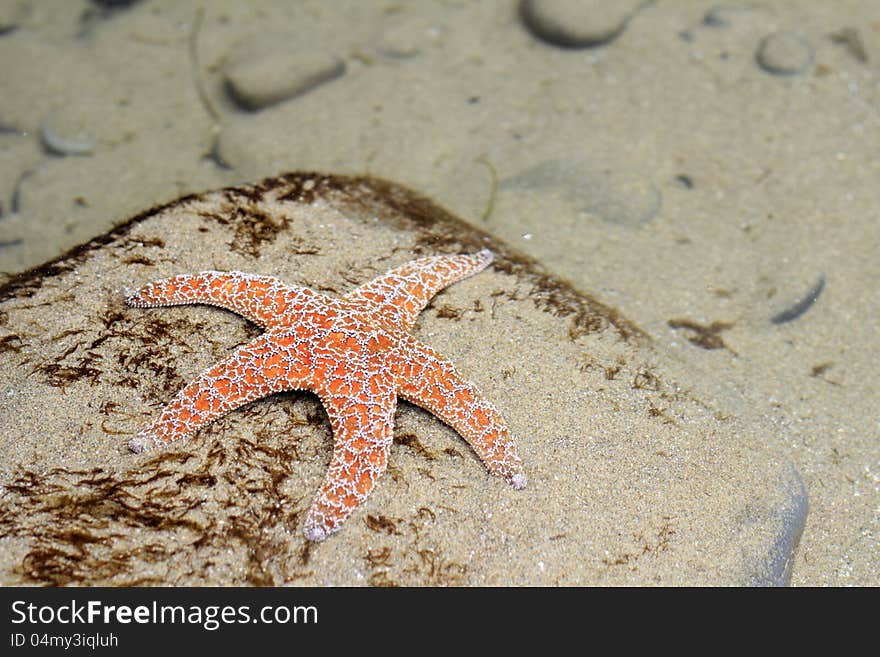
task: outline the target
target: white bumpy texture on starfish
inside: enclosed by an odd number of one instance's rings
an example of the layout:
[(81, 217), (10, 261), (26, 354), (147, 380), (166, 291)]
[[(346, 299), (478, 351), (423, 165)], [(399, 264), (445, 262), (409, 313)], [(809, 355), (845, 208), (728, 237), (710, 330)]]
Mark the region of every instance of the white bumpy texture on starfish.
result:
[(441, 288), (484, 269), (494, 256), (485, 248), (474, 255), (433, 256), (414, 260), (360, 286), (343, 298), (332, 298), (303, 287), (284, 284), (273, 277), (234, 272), (207, 271), (198, 274), (176, 276), (148, 284), (127, 298), (132, 307), (150, 307), (200, 303), (218, 306), (237, 312), (267, 331), (197, 377), (166, 405), (157, 419), (130, 442), (130, 450), (141, 452), (183, 438), (238, 407), (282, 390), (307, 389), (317, 393), (330, 419), (335, 445), (328, 473), (305, 520), (304, 535), (317, 542), (332, 533), (369, 494), (387, 467), (397, 396), (425, 408), (455, 429), (473, 448), (489, 471), (504, 478), (517, 490), (526, 486), (526, 477), (507, 426), (496, 408), (456, 371), (452, 363), (409, 334), (420, 312)]

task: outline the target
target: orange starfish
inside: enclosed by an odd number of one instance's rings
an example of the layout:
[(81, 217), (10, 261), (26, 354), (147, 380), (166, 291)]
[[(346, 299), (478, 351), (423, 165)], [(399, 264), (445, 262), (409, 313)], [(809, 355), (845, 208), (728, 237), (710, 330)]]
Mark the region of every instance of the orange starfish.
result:
[(306, 519), (304, 533), (308, 540), (320, 541), (333, 532), (369, 494), (387, 466), (397, 396), (425, 408), (456, 430), (473, 448), (489, 471), (506, 479), (517, 490), (527, 484), (511, 435), (497, 409), (457, 372), (452, 363), (409, 334), (420, 312), (441, 288), (481, 271), (493, 260), (493, 254), (485, 248), (476, 254), (428, 257), (409, 262), (361, 286), (342, 298), (331, 298), (307, 288), (287, 285), (272, 277), (235, 272), (211, 271), (174, 277), (148, 284), (126, 299), (131, 307), (148, 307), (203, 303), (230, 309), (266, 329), (265, 333), (206, 371), (181, 390), (150, 426), (138, 433), (129, 446), (132, 451), (141, 452), (182, 438), (238, 407), (279, 391), (298, 389), (314, 390), (328, 413), (334, 437), (334, 449), (328, 472)]

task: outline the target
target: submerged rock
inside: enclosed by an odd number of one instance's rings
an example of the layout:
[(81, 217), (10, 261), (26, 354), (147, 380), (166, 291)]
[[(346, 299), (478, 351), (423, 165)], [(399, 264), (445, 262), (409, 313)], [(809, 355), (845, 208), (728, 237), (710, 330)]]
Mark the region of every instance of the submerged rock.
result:
[[(298, 173), (184, 198), (146, 211), (51, 262), (8, 279), (0, 288), (0, 444), (0, 532), (5, 538), (0, 560), (0, 584), (170, 584), (442, 585), (727, 584), (782, 583), (806, 513), (804, 491), (793, 486), (790, 464), (778, 462), (765, 445), (770, 428), (745, 425), (718, 400), (707, 400), (659, 366), (647, 336), (614, 309), (578, 290), (504, 244), (401, 186), (377, 179)], [(422, 314), (413, 333), (448, 356), (500, 409), (514, 434), (530, 485), (520, 492), (488, 473), (459, 436), (430, 414), (400, 402), (389, 469), (365, 504), (326, 542), (306, 548), (301, 524), (330, 459), (331, 430), (317, 396), (304, 393), (282, 393), (245, 406), (159, 454), (132, 455), (125, 445), (187, 381), (259, 331), (237, 316), (200, 305), (149, 311), (125, 307), (126, 290), (168, 275), (214, 269), (264, 273), (336, 296), (414, 256), (478, 251), (486, 247), (496, 254), (490, 269), (444, 290)]]
[(620, 0), (616, 2), (608, 2), (601, 0), (521, 0), (519, 7), (521, 20), (531, 33), (543, 41), (552, 45), (568, 48), (588, 48), (606, 44), (612, 41), (621, 34), (634, 14), (649, 2), (642, 0)]
[(258, 110), (305, 93), (319, 85), (341, 76), (345, 71), (345, 62), (335, 55), (320, 51), (274, 51), (229, 62), (225, 72), (225, 84), (230, 95), (243, 109)]
[(781, 31), (767, 36), (760, 42), (757, 48), (755, 58), (761, 68), (768, 73), (785, 76), (790, 76), (805, 73), (812, 66), (814, 59), (813, 49), (810, 43), (801, 35), (788, 31)]
[(95, 147), (95, 139), (89, 132), (89, 128), (82, 116), (62, 110), (53, 112), (43, 120), (40, 126), (40, 134), (42, 145), (49, 153), (62, 156), (91, 154)]

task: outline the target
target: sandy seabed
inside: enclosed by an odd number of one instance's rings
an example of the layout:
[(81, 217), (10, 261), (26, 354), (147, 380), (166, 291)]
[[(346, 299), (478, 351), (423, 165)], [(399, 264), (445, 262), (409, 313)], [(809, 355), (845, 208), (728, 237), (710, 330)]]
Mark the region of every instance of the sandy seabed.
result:
[[(648, 336), (665, 370), (708, 400), (736, 400), (738, 424), (764, 445), (759, 458), (794, 464), (809, 496), (809, 512), (790, 572), (793, 585), (878, 585), (880, 578), (880, 396), (874, 383), (880, 351), (880, 259), (880, 10), (875, 2), (598, 2), (572, 3), (450, 0), (433, 2), (125, 2), (3, 0), (0, 12), (0, 269), (13, 274), (47, 261), (147, 208), (179, 196), (296, 170), (378, 175), (416, 189), (627, 317)], [(550, 404), (541, 385), (559, 380), (529, 356), (540, 405)], [(662, 514), (649, 541), (655, 550), (664, 541)]]

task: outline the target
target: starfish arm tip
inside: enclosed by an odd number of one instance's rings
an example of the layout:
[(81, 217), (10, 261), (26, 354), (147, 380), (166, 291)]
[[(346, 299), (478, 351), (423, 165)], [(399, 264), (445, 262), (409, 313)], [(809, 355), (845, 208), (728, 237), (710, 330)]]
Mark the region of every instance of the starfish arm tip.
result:
[(128, 445), (129, 450), (134, 453), (141, 453), (153, 449), (156, 445), (155, 439), (146, 434), (140, 433), (131, 440)]
[(137, 308), (145, 308), (157, 305), (143, 295), (144, 289), (131, 290), (127, 288), (125, 290), (125, 302), (128, 307)]
[(325, 539), (329, 533), (325, 528), (319, 525), (313, 525), (307, 524), (304, 528), (303, 532), (306, 540), (314, 542), (319, 542)]
[(522, 473), (518, 473), (511, 476), (510, 481), (511, 486), (516, 490), (521, 490), (526, 487), (528, 481), (526, 475)]

